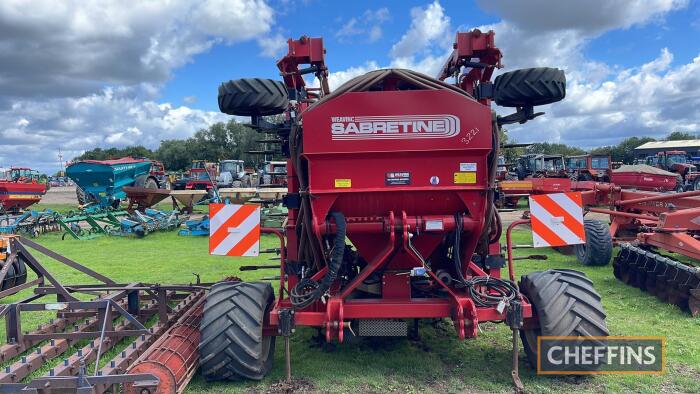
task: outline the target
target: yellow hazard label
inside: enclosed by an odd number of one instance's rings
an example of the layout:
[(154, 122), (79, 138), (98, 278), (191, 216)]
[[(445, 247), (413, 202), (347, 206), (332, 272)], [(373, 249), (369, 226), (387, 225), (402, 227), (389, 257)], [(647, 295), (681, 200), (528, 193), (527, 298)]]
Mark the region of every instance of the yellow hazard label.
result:
[(351, 180), (352, 179), (335, 179), (335, 187), (338, 188), (350, 188), (352, 183)]
[(41, 197), (34, 195), (25, 195), (11, 194), (7, 196), (11, 199), (21, 200), (25, 200), (38, 199)]
[(502, 181), (498, 183), (500, 184), (499, 185), (502, 190), (519, 189), (530, 189), (534, 186), (533, 185), (531, 181)]
[(455, 172), (454, 175), (454, 183), (457, 184), (475, 184), (476, 182), (476, 172)]

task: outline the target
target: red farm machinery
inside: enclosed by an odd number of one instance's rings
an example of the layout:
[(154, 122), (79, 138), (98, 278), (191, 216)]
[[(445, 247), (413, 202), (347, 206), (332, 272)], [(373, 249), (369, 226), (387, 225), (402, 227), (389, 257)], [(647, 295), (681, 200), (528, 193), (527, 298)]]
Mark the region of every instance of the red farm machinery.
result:
[[(500, 125), (535, 119), (534, 106), (560, 101), (566, 92), (563, 71), (550, 68), (522, 69), (500, 75), (491, 83), (493, 72), (501, 66), (501, 52), (494, 44), (494, 33), (475, 31), (457, 34), (453, 52), (436, 79), (410, 70), (396, 69), (377, 70), (351, 80), (330, 93), (322, 38), (304, 38), (288, 41), (289, 53), (277, 63), (285, 83), (253, 78), (225, 82), (219, 89), (219, 106), (223, 113), (252, 117), (252, 125), (265, 133), (276, 129), (287, 163), (289, 219), (283, 232), (262, 228), (280, 237), (281, 267), (277, 299), (269, 283), (225, 283), (215, 286), (208, 295), (201, 328), (201, 369), (206, 379), (261, 378), (270, 371), (276, 334), (285, 338), (286, 357), (289, 362), (289, 337), (299, 325), (320, 328), (328, 341), (342, 342), (350, 332), (360, 336), (405, 336), (410, 320), (451, 318), (458, 338), (476, 337), (479, 322), (503, 321), (513, 329), (513, 380), (519, 385), (517, 370), (518, 332), (530, 361), (535, 362), (539, 335), (608, 336), (599, 296), (583, 273), (566, 270), (550, 270), (529, 274), (516, 282), (513, 264), (500, 253), (501, 224), (494, 205)], [(490, 103), (518, 109), (510, 115), (497, 117)], [(318, 89), (307, 86), (303, 75), (312, 73), (320, 82)], [(284, 123), (270, 124), (264, 116), (284, 114)], [(582, 291), (565, 291), (571, 283)], [(247, 310), (245, 316), (233, 313), (240, 308)], [(444, 82), (454, 77), (454, 85)]]
[[(228, 114), (252, 117), (252, 125), (265, 134), (276, 134), (286, 160), (288, 219), (282, 229), (260, 228), (260, 232), (280, 238), (277, 292), (268, 282), (243, 282), (235, 278), (212, 284), (171, 285), (117, 282), (21, 236), (0, 237), (0, 298), (14, 294), (20, 300), (0, 306), (0, 315), (5, 321), (7, 341), (0, 348), (0, 359), (7, 365), (0, 373), (0, 392), (106, 392), (119, 385), (127, 393), (181, 393), (198, 368), (207, 380), (261, 379), (271, 370), (277, 335), (284, 339), (287, 377), (291, 376), (290, 338), (300, 326), (317, 328), (327, 342), (342, 342), (349, 336), (406, 336), (410, 325), (422, 319), (451, 319), (458, 339), (475, 338), (482, 322), (504, 322), (512, 331), (513, 363), (510, 375), (517, 389), (522, 389), (518, 372), (519, 335), (530, 363), (536, 363), (538, 336), (607, 337), (606, 315), (591, 281), (577, 271), (552, 269), (516, 278), (510, 241), (508, 257), (502, 255), (500, 218), (494, 204), (500, 126), (537, 118), (534, 106), (557, 102), (565, 97), (564, 72), (550, 68), (523, 69), (501, 74), (491, 82), (494, 71), (501, 66), (501, 53), (494, 43), (494, 32), (471, 31), (457, 34), (453, 52), (437, 78), (402, 69), (377, 70), (354, 79), (330, 93), (322, 38), (288, 40), (289, 53), (277, 63), (285, 82), (262, 79), (230, 80), (219, 87), (219, 107)], [(90, 277), (90, 284), (63, 284), (42, 265), (48, 258)], [(56, 318), (34, 330), (23, 330), (26, 314), (54, 312)], [(511, 115), (497, 116), (490, 103), (516, 108)], [(307, 87), (304, 76), (311, 73), (320, 81), (319, 88)], [(29, 382), (52, 359), (55, 366)], [(240, 266), (241, 270), (268, 269), (268, 266)], [(239, 217), (225, 223), (230, 233)]]
[(0, 214), (8, 212), (15, 213), (22, 211), (30, 206), (39, 202), (47, 190), (47, 184), (41, 182), (38, 173), (28, 168), (14, 167), (10, 169), (0, 169)]
[(691, 191), (679, 193), (668, 193), (625, 189), (613, 184), (589, 183), (587, 190), (582, 191), (583, 202), (591, 212), (610, 215), (610, 228), (598, 221), (586, 221), (586, 244), (576, 247), (577, 258), (585, 264), (608, 264), (613, 252), (613, 245), (619, 245), (619, 251), (613, 260), (613, 271), (616, 278), (628, 284), (649, 292), (663, 300), (690, 311), (693, 316), (700, 315), (700, 238), (700, 191)]

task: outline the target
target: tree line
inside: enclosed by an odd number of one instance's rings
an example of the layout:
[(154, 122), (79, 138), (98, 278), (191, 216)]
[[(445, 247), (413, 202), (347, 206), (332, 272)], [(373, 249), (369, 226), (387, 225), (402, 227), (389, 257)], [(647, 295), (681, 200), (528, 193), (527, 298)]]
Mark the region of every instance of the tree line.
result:
[[(134, 146), (122, 148), (96, 148), (85, 152), (72, 160), (102, 160), (126, 157), (146, 157), (163, 162), (167, 170), (178, 171), (187, 169), (194, 160), (204, 160), (212, 162), (228, 159), (244, 160), (246, 164), (254, 166), (262, 162), (263, 155), (246, 153), (259, 149), (260, 145), (257, 141), (264, 139), (264, 135), (232, 119), (226, 123), (214, 123), (209, 128), (197, 131), (192, 137), (182, 140), (163, 140), (155, 151), (142, 146)], [(544, 142), (517, 148), (501, 149), (507, 162), (513, 162), (520, 154), (558, 154), (569, 156), (585, 154), (585, 150), (565, 144)], [(599, 147), (591, 150), (591, 154), (609, 154), (613, 161), (631, 164), (634, 160), (634, 148), (656, 139), (649, 137), (628, 137), (616, 145)], [(669, 134), (664, 141), (693, 139), (697, 137), (690, 133), (676, 131)], [(515, 142), (509, 138), (506, 130), (501, 130), (501, 143), (505, 145)]]
[(96, 148), (85, 152), (72, 160), (103, 160), (119, 158), (128, 156), (135, 157), (145, 157), (163, 162), (166, 169), (170, 171), (181, 171), (187, 169), (191, 164), (193, 160), (205, 160), (209, 162), (216, 162), (227, 159), (245, 160), (246, 165), (257, 165), (263, 160), (263, 156), (246, 152), (259, 150), (260, 144), (255, 141), (263, 139), (264, 135), (243, 124), (231, 120), (226, 123), (214, 123), (209, 128), (197, 131), (192, 137), (181, 140), (174, 139), (162, 141), (157, 149), (152, 150), (142, 146), (134, 146), (122, 148)]

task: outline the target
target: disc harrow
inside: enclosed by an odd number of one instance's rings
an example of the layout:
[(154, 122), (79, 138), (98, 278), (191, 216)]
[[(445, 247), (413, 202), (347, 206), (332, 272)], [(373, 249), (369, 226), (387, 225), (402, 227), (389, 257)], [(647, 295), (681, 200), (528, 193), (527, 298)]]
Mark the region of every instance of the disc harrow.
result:
[(648, 292), (669, 303), (677, 305), (683, 309), (689, 310), (694, 317), (700, 315), (700, 269), (629, 243), (623, 243), (613, 262), (613, 271), (616, 278), (627, 284)]

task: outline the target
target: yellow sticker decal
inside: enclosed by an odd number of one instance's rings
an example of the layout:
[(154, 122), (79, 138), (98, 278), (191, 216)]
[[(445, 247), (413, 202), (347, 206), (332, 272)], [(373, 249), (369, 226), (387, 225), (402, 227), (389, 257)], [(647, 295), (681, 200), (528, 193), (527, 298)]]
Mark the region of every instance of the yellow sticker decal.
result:
[(335, 179), (335, 187), (338, 188), (350, 188), (351, 186), (351, 179)]
[(454, 175), (454, 183), (457, 184), (475, 184), (476, 182), (476, 172), (455, 172)]
[(35, 195), (23, 195), (11, 194), (7, 196), (10, 199), (25, 200), (40, 199), (40, 197)]

